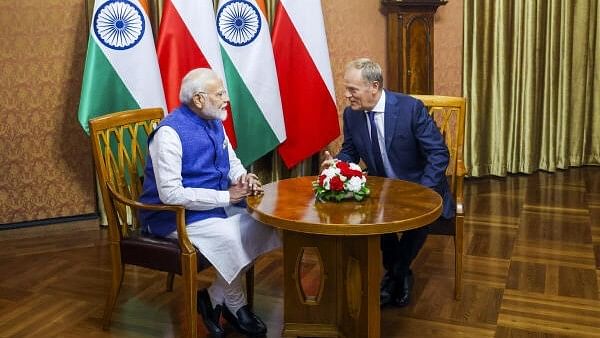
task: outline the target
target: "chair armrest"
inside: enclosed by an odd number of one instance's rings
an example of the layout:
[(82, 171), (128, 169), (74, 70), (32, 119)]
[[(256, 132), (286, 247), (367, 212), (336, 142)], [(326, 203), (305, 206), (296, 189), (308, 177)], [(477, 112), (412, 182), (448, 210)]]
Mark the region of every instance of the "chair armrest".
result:
[(195, 249), (188, 237), (186, 228), (185, 217), (185, 208), (180, 205), (159, 205), (142, 203), (128, 198), (117, 192), (111, 184), (107, 184), (109, 194), (121, 203), (130, 207), (133, 209), (140, 209), (160, 211), (170, 211), (176, 213), (176, 224), (177, 228), (179, 245), (183, 253), (190, 254), (195, 253)]

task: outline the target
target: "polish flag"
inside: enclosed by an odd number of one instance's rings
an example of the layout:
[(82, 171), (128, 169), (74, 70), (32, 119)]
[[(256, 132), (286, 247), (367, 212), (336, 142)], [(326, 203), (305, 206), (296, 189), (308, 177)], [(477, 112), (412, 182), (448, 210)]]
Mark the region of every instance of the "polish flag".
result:
[[(210, 68), (218, 74), (224, 82), (224, 87), (227, 88), (216, 25), (214, 9), (212, 0), (164, 0), (163, 12), (159, 32), (157, 47), (158, 58), (168, 111), (172, 110), (179, 106), (179, 93), (182, 78), (191, 70), (197, 68)], [(234, 149), (237, 144), (232, 120), (230, 107), (228, 105), (228, 118), (224, 122), (225, 130)]]
[(279, 0), (273, 27), (272, 41), (284, 115), (287, 139), (279, 146), (278, 150), (286, 166), (290, 168), (319, 151), (340, 135), (340, 130), (331, 69), (320, 0)]

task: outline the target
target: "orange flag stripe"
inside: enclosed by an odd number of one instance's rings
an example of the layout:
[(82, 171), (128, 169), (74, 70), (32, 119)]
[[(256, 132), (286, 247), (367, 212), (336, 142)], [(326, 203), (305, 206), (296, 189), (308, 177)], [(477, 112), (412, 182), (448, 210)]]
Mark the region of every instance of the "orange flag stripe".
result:
[(145, 0), (139, 0), (139, 1), (141, 5), (144, 9), (145, 10), (147, 15), (149, 15), (150, 14), (148, 2)]
[(258, 5), (262, 12), (266, 19), (267, 18), (268, 20), (267, 11), (266, 5), (264, 0), (256, 0), (257, 5)]

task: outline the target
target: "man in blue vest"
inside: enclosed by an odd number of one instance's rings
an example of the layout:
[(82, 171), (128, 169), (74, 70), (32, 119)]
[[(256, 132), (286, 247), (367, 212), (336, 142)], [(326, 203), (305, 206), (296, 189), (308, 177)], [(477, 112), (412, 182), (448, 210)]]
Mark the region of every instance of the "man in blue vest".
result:
[[(246, 196), (262, 192), (261, 184), (256, 175), (247, 172), (233, 150), (224, 131), (222, 122), (227, 116), (228, 97), (221, 80), (211, 69), (199, 68), (189, 72), (182, 81), (180, 96), (181, 105), (161, 121), (149, 138), (149, 155), (146, 162), (144, 186), (140, 201), (146, 203), (183, 205), (186, 209), (186, 229), (190, 240), (213, 265), (217, 272), (217, 277), (209, 288), (198, 292), (198, 309), (209, 332), (215, 337), (224, 337), (224, 331), (219, 321), (221, 314), (235, 327), (244, 334), (252, 336), (265, 336), (267, 326), (248, 308), (240, 277), (257, 257), (280, 246), (280, 239), (276, 231), (250, 217), (243, 206)], [(144, 212), (139, 215), (145, 231), (158, 236), (177, 238), (174, 214), (165, 212)]]
[[(449, 153), (442, 136), (422, 102), (410, 96), (389, 91), (383, 89), (383, 77), (381, 67), (370, 59), (362, 58), (350, 62), (347, 66), (344, 77), (345, 95), (350, 105), (343, 113), (344, 142), (337, 158), (344, 161), (357, 163), (362, 159), (367, 166), (369, 175), (401, 179), (421, 184), (438, 192), (443, 200), (442, 218), (450, 218), (454, 216), (455, 205), (451, 195), (445, 173), (449, 160)], [(393, 305), (401, 307), (409, 304), (413, 278), (410, 266), (425, 242), (428, 232), (428, 226), (404, 232), (399, 240), (396, 233), (382, 235), (381, 244), (383, 263), (386, 273), (381, 283), (380, 302), (381, 306)], [(324, 165), (333, 160), (332, 156), (326, 151)]]

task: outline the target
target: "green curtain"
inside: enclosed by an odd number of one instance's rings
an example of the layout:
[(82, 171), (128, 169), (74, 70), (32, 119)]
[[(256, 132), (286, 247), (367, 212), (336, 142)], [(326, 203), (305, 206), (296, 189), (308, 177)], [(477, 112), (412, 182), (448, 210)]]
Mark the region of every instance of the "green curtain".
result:
[(600, 164), (600, 66), (595, 65), (596, 60), (600, 62), (600, 7), (597, 0), (464, 0), (464, 44), (463, 91), (469, 102), (465, 140), (465, 162), (471, 176), (494, 175), (503, 176), (509, 173), (530, 173), (539, 169), (551, 171), (561, 168), (591, 164)]

